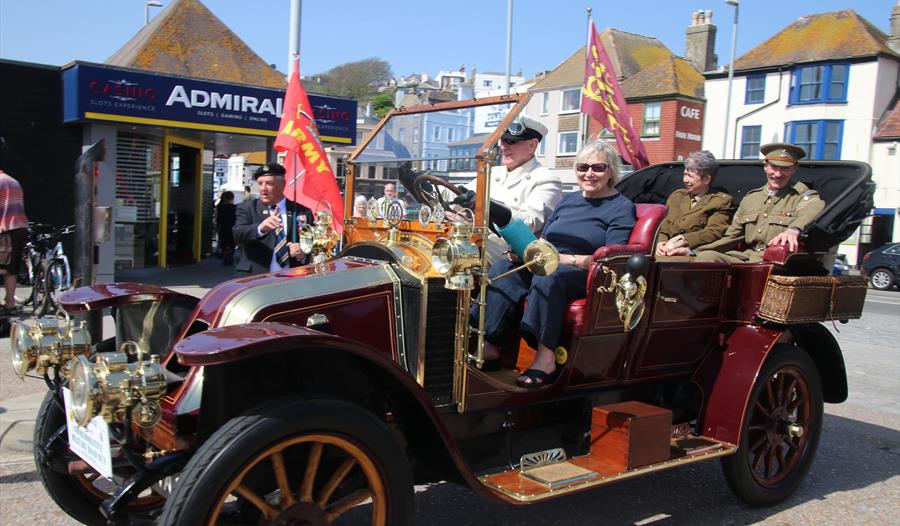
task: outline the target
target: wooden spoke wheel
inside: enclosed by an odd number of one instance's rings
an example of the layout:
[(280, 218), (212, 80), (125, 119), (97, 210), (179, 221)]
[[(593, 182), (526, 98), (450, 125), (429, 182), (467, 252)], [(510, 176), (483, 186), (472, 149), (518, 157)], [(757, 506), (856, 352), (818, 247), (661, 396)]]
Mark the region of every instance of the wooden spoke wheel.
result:
[(723, 459), (723, 466), (729, 486), (740, 497), (755, 506), (767, 506), (783, 501), (796, 489), (811, 466), (821, 432), (823, 409), (822, 387), (817, 368), (805, 351), (795, 347), (786, 345), (777, 347), (764, 365), (754, 386), (745, 415), (738, 454)]
[[(117, 490), (116, 484), (100, 476), (92, 470), (71, 474), (67, 471), (69, 461), (77, 460), (76, 456), (69, 452), (64, 430), (60, 439), (54, 442), (56, 446), (46, 450), (42, 449), (65, 424), (65, 420), (61, 401), (57, 402), (55, 393), (48, 391), (37, 414), (33, 439), (35, 466), (43, 485), (50, 496), (62, 510), (77, 520), (86, 524), (106, 524), (107, 520), (99, 511), (99, 505)], [(165, 498), (147, 489), (123, 507), (124, 514), (136, 519), (147, 517), (147, 512), (161, 508)], [(124, 478), (116, 477), (116, 482), (121, 482)]]
[(382, 422), (366, 411), (349, 403), (330, 400), (302, 400), (267, 410), (264, 414), (239, 416), (229, 421), (202, 446), (188, 464), (167, 503), (160, 522), (164, 524), (245, 524), (296, 525), (369, 524), (374, 526), (411, 523), (413, 506), (411, 476), (405, 455)]

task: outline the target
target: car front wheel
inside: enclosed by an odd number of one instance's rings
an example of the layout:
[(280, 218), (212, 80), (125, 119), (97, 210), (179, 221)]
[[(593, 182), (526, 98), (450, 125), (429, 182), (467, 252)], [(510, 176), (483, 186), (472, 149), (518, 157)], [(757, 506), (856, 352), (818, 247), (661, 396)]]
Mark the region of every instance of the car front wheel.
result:
[(413, 512), (413, 486), (408, 462), (403, 451), (384, 424), (364, 409), (346, 402), (334, 400), (304, 399), (283, 403), (256, 414), (247, 414), (231, 419), (204, 443), (186, 466), (166, 504), (160, 523), (170, 525), (221, 524), (369, 524), (374, 526), (411, 524)]
[(770, 506), (783, 501), (799, 486), (812, 464), (821, 433), (823, 413), (823, 399), (822, 386), (817, 367), (805, 351), (790, 345), (777, 345), (761, 370), (751, 393), (745, 415), (738, 452), (722, 460), (723, 470), (729, 486), (735, 494), (753, 506)]
[(886, 290), (891, 288), (894, 284), (894, 277), (892, 273), (885, 269), (878, 269), (870, 274), (870, 283), (872, 287), (877, 290)]

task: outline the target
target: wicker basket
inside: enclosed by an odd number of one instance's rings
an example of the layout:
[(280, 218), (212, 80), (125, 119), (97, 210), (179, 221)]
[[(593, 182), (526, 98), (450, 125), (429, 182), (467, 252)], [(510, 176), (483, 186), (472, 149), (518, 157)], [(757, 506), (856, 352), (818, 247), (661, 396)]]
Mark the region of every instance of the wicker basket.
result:
[(858, 319), (861, 315), (868, 285), (864, 278), (857, 276), (823, 276), (819, 277), (805, 276), (798, 277), (790, 276), (769, 276), (759, 310), (758, 316), (763, 319), (780, 323), (799, 323), (832, 320)]

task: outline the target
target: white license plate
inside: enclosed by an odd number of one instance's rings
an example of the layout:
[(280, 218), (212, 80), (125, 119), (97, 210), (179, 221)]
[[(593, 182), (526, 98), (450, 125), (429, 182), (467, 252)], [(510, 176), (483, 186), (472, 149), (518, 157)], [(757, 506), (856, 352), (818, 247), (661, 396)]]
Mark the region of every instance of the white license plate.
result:
[(113, 475), (112, 470), (112, 459), (108, 425), (101, 415), (96, 416), (84, 427), (80, 426), (75, 419), (72, 408), (71, 393), (68, 388), (63, 388), (69, 445), (70, 449), (91, 466), (102, 476), (111, 479)]

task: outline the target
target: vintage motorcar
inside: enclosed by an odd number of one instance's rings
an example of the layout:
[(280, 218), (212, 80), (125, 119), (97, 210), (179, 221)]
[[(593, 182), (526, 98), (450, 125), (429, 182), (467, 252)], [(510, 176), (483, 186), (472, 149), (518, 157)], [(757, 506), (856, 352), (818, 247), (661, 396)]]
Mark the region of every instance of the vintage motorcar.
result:
[[(849, 278), (828, 276), (835, 246), (851, 234), (870, 209), (873, 189), (868, 165), (852, 162), (805, 162), (796, 177), (818, 190), (828, 205), (802, 233), (799, 252), (771, 246), (760, 263), (734, 264), (654, 261), (652, 248), (668, 194), (681, 185), (681, 162), (656, 165), (631, 173), (617, 188), (636, 203), (638, 219), (628, 244), (600, 247), (593, 256), (584, 299), (569, 304), (557, 359), (563, 374), (538, 390), (518, 387), (515, 380), (534, 352), (517, 337), (507, 342), (499, 371), (483, 368), (483, 326), (470, 325), (469, 311), (483, 309), (488, 267), (483, 247), (488, 230), (488, 197), (498, 138), (523, 109), (527, 96), (510, 96), (393, 110), (348, 159), (344, 210), (353, 210), (355, 181), (360, 177), (411, 182), (415, 214), (397, 202), (369, 200), (365, 217), (347, 216), (338, 252), (327, 203), (319, 209), (317, 223), (300, 238), (316, 261), (308, 266), (224, 282), (199, 299), (155, 286), (127, 283), (86, 286), (66, 293), (58, 316), (21, 322), (12, 329), (16, 372), (42, 374), (50, 388), (35, 425), (35, 461), (45, 488), (62, 509), (83, 523), (123, 523), (156, 520), (161, 524), (412, 524), (414, 484), (442, 480), (466, 485), (486, 500), (525, 505), (688, 464), (720, 458), (730, 488), (752, 506), (772, 505), (788, 497), (810, 469), (822, 431), (823, 404), (847, 399), (846, 373), (839, 345), (821, 322), (859, 317), (866, 288)], [(716, 182), (739, 202), (748, 190), (765, 184), (759, 161), (723, 161)], [(552, 272), (559, 258), (552, 246), (537, 240), (528, 246), (521, 272)], [(436, 154), (422, 155), (412, 131), (428, 120), (459, 131), (429, 145)], [(116, 331), (105, 339), (88, 333), (77, 317), (99, 310), (113, 314)], [(475, 210), (452, 209), (440, 189), (458, 194), (457, 183), (474, 179)]]

